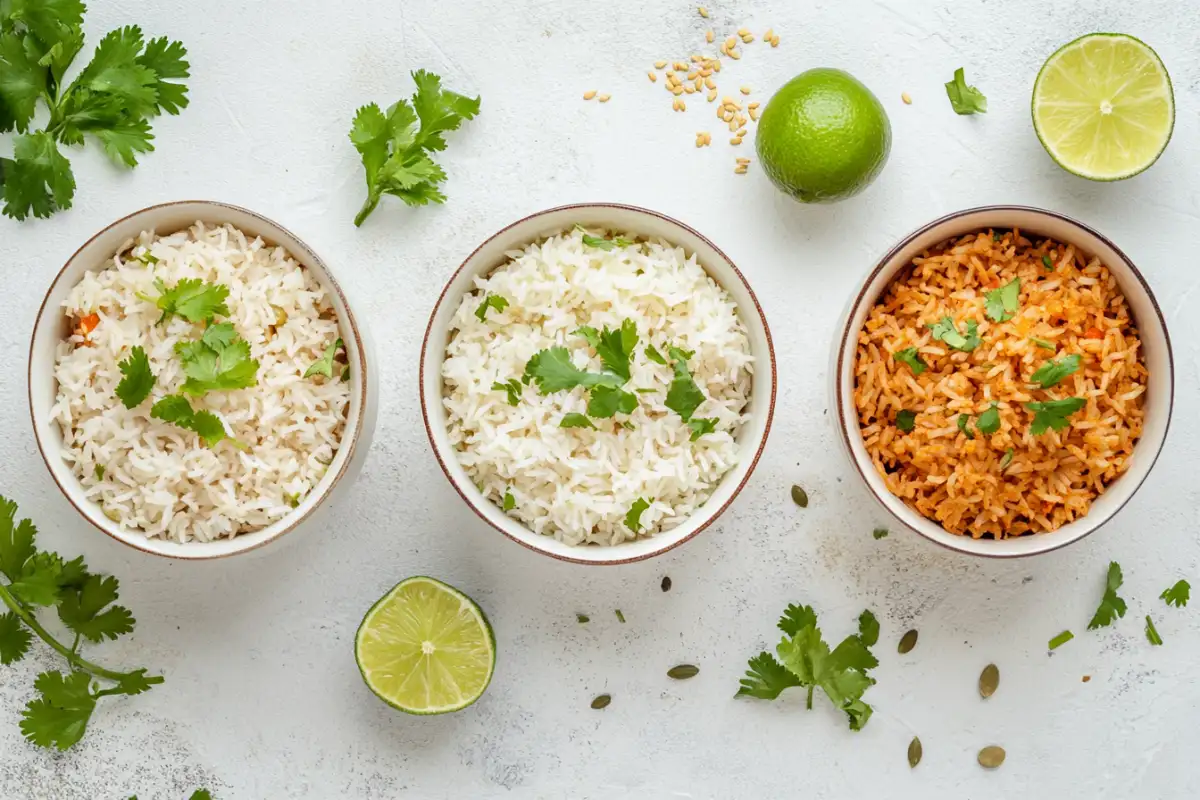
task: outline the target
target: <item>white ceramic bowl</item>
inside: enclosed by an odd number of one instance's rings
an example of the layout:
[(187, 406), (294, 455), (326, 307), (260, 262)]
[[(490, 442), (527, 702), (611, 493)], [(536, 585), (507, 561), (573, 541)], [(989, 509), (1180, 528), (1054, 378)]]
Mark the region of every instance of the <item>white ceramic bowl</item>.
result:
[[(218, 558), (255, 550), (292, 532), (319, 507), (348, 487), (360, 469), (374, 431), (378, 401), (378, 369), (365, 326), (356, 319), (344, 292), (333, 277), (326, 263), (295, 235), (273, 221), (245, 209), (212, 201), (184, 201), (149, 207), (118, 220), (92, 237), (74, 254), (54, 279), (38, 312), (30, 348), (28, 375), (29, 403), (36, 443), (53, 479), (65, 496), (86, 520), (117, 541), (144, 552), (178, 559), (199, 560)], [(123, 243), (147, 229), (165, 235), (188, 227), (197, 221), (215, 224), (230, 224), (273, 245), (281, 245), (329, 290), (338, 318), (352, 375), (351, 398), (342, 443), (324, 477), (296, 508), (284, 518), (258, 531), (212, 542), (179, 543), (172, 540), (146, 537), (141, 531), (125, 528), (104, 515), (99, 505), (90, 500), (62, 455), (64, 447), (61, 432), (49, 417), (58, 389), (54, 371), (57, 345), (68, 332), (68, 323), (61, 309), (68, 294), (87, 270), (102, 269)]]
[[(486, 522), (511, 539), (531, 549), (564, 561), (588, 564), (624, 564), (657, 556), (691, 539), (714, 522), (746, 484), (761, 455), (773, 418), (776, 390), (776, 364), (770, 332), (761, 307), (741, 272), (712, 242), (688, 226), (656, 212), (640, 208), (614, 204), (577, 204), (546, 210), (517, 221), (493, 235), (468, 256), (446, 285), (430, 318), (422, 349), (420, 369), (422, 411), (433, 451), (446, 476), (465, 502)], [(677, 528), (616, 546), (572, 546), (533, 531), (507, 515), (481, 494), (458, 460), (448, 438), (441, 372), (450, 321), (465, 294), (473, 290), (475, 277), (488, 274), (507, 260), (504, 253), (577, 224), (607, 228), (666, 240), (694, 253), (708, 274), (728, 291), (738, 305), (756, 361), (749, 420), (739, 435), (739, 463), (724, 476), (708, 501)]]
[[(834, 339), (832, 401), (842, 443), (871, 492), (896, 520), (936, 543), (960, 552), (989, 557), (1019, 557), (1049, 552), (1083, 538), (1112, 518), (1131, 498), (1149, 474), (1165, 441), (1172, 411), (1174, 384), (1172, 352), (1165, 322), (1148, 284), (1126, 255), (1100, 233), (1072, 219), (1053, 212), (1023, 206), (993, 206), (964, 210), (933, 221), (906, 237), (878, 262), (852, 297)], [(1016, 228), (1076, 246), (1077, 250), (1100, 258), (1117, 280), (1127, 300), (1140, 333), (1149, 379), (1145, 400), (1145, 424), (1129, 470), (1093, 502), (1087, 515), (1054, 531), (999, 540), (979, 539), (951, 533), (913, 510), (889, 491), (869, 458), (861, 436), (853, 396), (853, 367), (857, 338), (867, 315), (895, 275), (923, 250), (951, 238), (987, 228), (1002, 229)]]

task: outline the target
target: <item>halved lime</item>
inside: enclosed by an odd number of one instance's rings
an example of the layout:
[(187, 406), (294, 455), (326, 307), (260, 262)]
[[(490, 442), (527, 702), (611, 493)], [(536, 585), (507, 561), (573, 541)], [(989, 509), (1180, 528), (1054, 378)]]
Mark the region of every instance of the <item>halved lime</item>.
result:
[(417, 576), (400, 582), (368, 611), (356, 634), (356, 660), (367, 686), (385, 702), (404, 712), (421, 715), (441, 714), (460, 710), (474, 703), (487, 688), (495, 668), (495, 639), (490, 625), (479, 605), (456, 589), (432, 578)]
[(1051, 157), (1066, 170), (1087, 179), (1106, 181), (1125, 179), (1144, 171), (1158, 159), (1172, 136), (1175, 114), (1172, 86), (1165, 66), (1153, 50), (1138, 39), (1124, 34), (1094, 33), (1072, 41), (1051, 55), (1040, 70), (1033, 89), (1032, 114), (1035, 131)]

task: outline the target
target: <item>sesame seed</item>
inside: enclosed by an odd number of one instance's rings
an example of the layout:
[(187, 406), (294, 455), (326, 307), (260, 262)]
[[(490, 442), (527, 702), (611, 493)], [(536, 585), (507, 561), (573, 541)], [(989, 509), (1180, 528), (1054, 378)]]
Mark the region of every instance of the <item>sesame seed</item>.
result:
[(589, 90), (584, 92), (583, 97), (585, 101), (593, 99), (596, 96), (597, 92), (596, 90)]
[(597, 99), (601, 103), (605, 103), (609, 101), (612, 95), (606, 94), (600, 94)]
[(709, 18), (709, 11), (703, 6), (698, 8), (698, 12), (701, 17), (705, 18)]
[(743, 95), (749, 95), (751, 92), (751, 88), (748, 86), (743, 86), (739, 89)]
[(902, 101), (907, 105), (912, 105), (912, 98), (907, 92), (903, 92), (901, 96)]
[(705, 35), (706, 43), (711, 43), (715, 40), (715, 35), (712, 30), (708, 30)]
[(667, 62), (663, 60), (659, 60), (654, 63), (655, 69), (662, 69), (667, 66)]
[(649, 71), (647, 74), (648, 79), (652, 82), (657, 82), (657, 76), (655, 72)]

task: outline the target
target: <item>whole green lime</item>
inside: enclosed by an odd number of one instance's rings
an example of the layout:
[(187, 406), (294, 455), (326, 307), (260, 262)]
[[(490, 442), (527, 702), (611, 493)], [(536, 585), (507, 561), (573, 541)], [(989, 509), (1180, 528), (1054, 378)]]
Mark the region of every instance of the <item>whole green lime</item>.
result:
[(777, 187), (804, 203), (833, 202), (851, 197), (866, 188), (882, 170), (890, 153), (891, 129), (887, 114), (876, 96), (862, 83), (843, 70), (819, 67), (800, 74), (781, 87), (768, 102), (759, 121), (756, 137), (756, 149), (766, 174)]

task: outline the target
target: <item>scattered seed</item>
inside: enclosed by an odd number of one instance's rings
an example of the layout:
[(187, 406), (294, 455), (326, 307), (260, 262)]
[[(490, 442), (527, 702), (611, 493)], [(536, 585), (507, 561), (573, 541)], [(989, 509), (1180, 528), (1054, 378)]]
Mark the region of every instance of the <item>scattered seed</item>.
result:
[(595, 710), (605, 709), (611, 702), (611, 696), (607, 694), (601, 694), (592, 700), (590, 707)]
[(707, 95), (707, 99), (710, 103), (715, 101), (717, 96), (717, 92), (715, 88), (712, 88)]
[(586, 615), (581, 613), (577, 613), (577, 622), (580, 624), (585, 624), (589, 622), (590, 618)]
[(668, 61), (660, 60), (654, 63), (655, 69), (664, 69), (667, 65)]
[(902, 101), (907, 105), (912, 105), (912, 98), (907, 92), (903, 92), (901, 96)]
[(704, 7), (699, 7), (698, 10), (699, 15), (704, 18), (708, 18), (709, 14), (708, 10)]
[(685, 680), (696, 676), (700, 672), (697, 666), (687, 664), (678, 665), (670, 669), (667, 673), (668, 677), (677, 680)]
[(599, 103), (605, 103), (609, 101), (612, 95), (606, 94), (600, 94), (597, 99)]
[(706, 76), (704, 80), (704, 85), (710, 90), (715, 91), (717, 87), (711, 76)]
[(712, 30), (708, 30), (705, 35), (706, 43), (711, 43), (715, 40), (715, 35)]
[(621, 624), (627, 623), (625, 617), (620, 609), (616, 609), (615, 612), (616, 617)]
[(768, 28), (766, 32), (764, 33), (763, 38), (768, 41), (772, 38), (774, 34), (773, 29)]
[(746, 44), (752, 43), (755, 39), (753, 35), (749, 33), (741, 37), (743, 43)]
[(721, 64), (719, 60), (714, 60), (710, 62), (712, 69), (716, 72), (721, 72)]
[(748, 110), (749, 116), (752, 121), (757, 121), (761, 112), (757, 109), (757, 104), (751, 104)]
[[(737, 132), (737, 138), (742, 139), (746, 134), (746, 128), (740, 128)], [(738, 122), (741, 122), (740, 118)]]
[(736, 51), (731, 49), (728, 53), (729, 57), (735, 60), (740, 60), (741, 54)]
[(791, 489), (791, 496), (795, 504), (802, 508), (808, 508), (809, 499), (807, 494), (803, 488), (798, 485), (794, 485)]
[(1091, 680), (1091, 676), (1089, 675), (1086, 675), (1082, 676), (1082, 682), (1085, 683), (1089, 682)]
[(686, 105), (685, 100), (679, 99), (676, 101), (678, 104), (678, 111), (686, 111)]
[(999, 767), (1004, 763), (1006, 756), (1006, 752), (1002, 747), (996, 746), (988, 746), (980, 750), (978, 756), (978, 763), (982, 766), (989, 769), (995, 769)]
[(711, 135), (706, 132), (697, 132), (696, 137), (695, 146), (698, 148), (711, 144)]
[(914, 629), (906, 632), (902, 637), (898, 646), (898, 652), (901, 654), (906, 654), (913, 650), (917, 643), (918, 635), (918, 631)]
[(693, 54), (689, 57), (691, 61), (696, 64), (703, 63), (705, 59), (702, 55), (698, 54)]
[(910, 768), (914, 768), (920, 763), (923, 753), (922, 745), (918, 737), (914, 736), (908, 747), (907, 755)]
[(683, 87), (685, 93), (690, 94), (695, 93), (696, 87), (690, 83)]
[(730, 144), (735, 146), (741, 144), (743, 138), (735, 136), (730, 139)]
[(648, 79), (652, 82), (657, 82), (657, 77), (656, 72), (650, 71), (647, 73)]
[(981, 697), (988, 698), (992, 696), (998, 688), (1000, 676), (998, 668), (993, 664), (989, 664), (983, 670), (979, 678), (979, 690)]
[(748, 95), (752, 92), (751, 87), (747, 86), (740, 87), (740, 92), (744, 95)]
[(668, 592), (672, 587), (672, 579), (668, 576), (664, 576), (661, 582), (661, 590), (664, 592)]
[(676, 96), (680, 96), (684, 93), (684, 89), (681, 85), (677, 84), (671, 88), (671, 92)]
[(688, 66), (686, 62), (677, 61), (673, 63), (674, 70), (681, 72), (685, 72), (688, 70)]
[(583, 94), (583, 98), (585, 101), (593, 99), (597, 94), (597, 90), (588, 90)]
[(737, 36), (742, 37), (750, 35), (750, 31), (744, 27), (737, 30)]
[(742, 157), (736, 158), (737, 164), (743, 164), (747, 165), (751, 163), (751, 159)]
[(739, 165), (735, 167), (735, 174), (746, 174), (747, 170), (747, 165)]
[(780, 41), (780, 37), (776, 34), (771, 38), (770, 43), (773, 48), (778, 47)]

